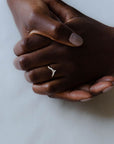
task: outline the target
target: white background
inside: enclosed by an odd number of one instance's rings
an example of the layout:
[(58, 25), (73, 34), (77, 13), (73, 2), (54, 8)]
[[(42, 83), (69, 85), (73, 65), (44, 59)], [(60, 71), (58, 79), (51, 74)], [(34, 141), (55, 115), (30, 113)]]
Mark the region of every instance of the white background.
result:
[[(86, 103), (76, 103), (68, 102), (61, 100), (57, 100), (51, 99), (45, 96), (41, 96), (37, 95), (32, 92), (31, 85), (26, 82), (23, 75), (23, 72), (17, 71), (13, 66), (13, 58), (14, 60), (13, 48), (15, 44), (20, 38), (19, 34), (16, 28), (9, 10), (6, 3), (6, 0), (0, 0), (0, 144), (113, 144), (114, 142), (114, 90), (91, 101)], [(114, 0), (73, 0), (70, 3), (70, 0), (65, 0), (76, 8), (80, 10), (86, 14), (110, 26), (114, 26)]]

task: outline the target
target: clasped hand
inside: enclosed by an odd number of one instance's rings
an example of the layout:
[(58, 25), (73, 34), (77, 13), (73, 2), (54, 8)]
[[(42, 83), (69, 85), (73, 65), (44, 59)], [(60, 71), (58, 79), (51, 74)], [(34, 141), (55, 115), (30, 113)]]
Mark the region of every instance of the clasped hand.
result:
[[(109, 75), (111, 75), (114, 73), (114, 65), (113, 67), (114, 59), (114, 30), (113, 28), (100, 23), (86, 16), (63, 2), (59, 0), (9, 0), (8, 2), (14, 16), (17, 25), (23, 39), (17, 43), (14, 49), (15, 54), (18, 56), (15, 60), (15, 65), (17, 69), (26, 71), (25, 76), (28, 81), (33, 83), (33, 89), (36, 93), (51, 96), (49, 97), (59, 98), (76, 101), (83, 101), (89, 99), (98, 94), (106, 91), (112, 88), (114, 83), (114, 77)], [(53, 70), (57, 70), (52, 78), (52, 71), (48, 67), (50, 66)]]

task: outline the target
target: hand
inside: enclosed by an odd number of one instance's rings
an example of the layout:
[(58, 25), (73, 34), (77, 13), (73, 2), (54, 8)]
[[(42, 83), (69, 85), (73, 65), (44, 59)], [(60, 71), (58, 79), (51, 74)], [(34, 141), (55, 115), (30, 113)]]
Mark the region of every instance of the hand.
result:
[[(77, 87), (72, 91), (68, 91), (61, 93), (47, 94), (52, 97), (57, 98), (65, 99), (75, 101), (84, 101), (89, 100), (94, 96), (99, 94), (103, 92), (105, 92), (113, 88), (114, 81), (114, 77), (112, 76), (106, 76), (108, 77), (104, 77), (99, 80), (98, 80), (91, 84), (87, 84), (83, 86)], [(44, 37), (36, 35), (32, 35), (32, 36), (25, 39), (26, 40), (21, 40), (21, 41), (17, 43), (14, 50), (17, 56), (23, 55), (31, 52), (35, 50), (35, 49), (38, 50), (38, 46), (40, 50), (45, 39)], [(33, 90), (37, 93), (44, 94), (46, 93), (42, 91), (35, 85), (33, 85)], [(34, 74), (31, 74), (30, 80), (31, 79), (33, 79), (33, 81), (39, 78), (41, 78), (41, 74), (37, 73), (36, 76), (36, 78)], [(47, 41), (50, 41), (48, 38)], [(28, 78), (26, 77), (27, 79), (28, 81)], [(50, 75), (51, 77), (51, 72)], [(26, 74), (24, 75), (26, 76)]]
[[(94, 84), (90, 84), (83, 86), (79, 87), (72, 91), (68, 91), (61, 93), (54, 93), (56, 92), (55, 89), (53, 94), (53, 84), (52, 87), (49, 83), (49, 86), (46, 88), (38, 88), (38, 85), (34, 85), (33, 88), (33, 89), (36, 93), (45, 94), (46, 94), (52, 97), (62, 98), (70, 100), (77, 101), (81, 100), (82, 101), (84, 100), (92, 97), (92, 94), (98, 94), (102, 92), (104, 92), (112, 88), (112, 82), (114, 82), (114, 77), (109, 76), (101, 79)], [(37, 52), (38, 51), (38, 47), (39, 39), (41, 43), (42, 42), (44, 38), (37, 35), (32, 35), (31, 37), (27, 38), (26, 38), (24, 42), (22, 41), (21, 41), (16, 45), (15, 50), (15, 52), (18, 56), (20, 53), (20, 49), (21, 51), (22, 56), (18, 58), (18, 60), (16, 58), (16, 64), (19, 60), (23, 60), (21, 62), (23, 69), (25, 69), (23, 63), (24, 61), (23, 61), (27, 55), (24, 53), (28, 53), (28, 49), (29, 50), (29, 54), (33, 57), (31, 58), (35, 57), (30, 54), (30, 50), (37, 48)], [(43, 72), (46, 72), (41, 70), (44, 70), (39, 68), (39, 69), (34, 70), (34, 69), (31, 71), (26, 73), (25, 75), (27, 80), (35, 83), (35, 81), (37, 81), (36, 84), (39, 80), (39, 84), (40, 82), (42, 83), (43, 81), (41, 80), (46, 80), (46, 78), (51, 78), (51, 71), (49, 71), (49, 68), (48, 70), (46, 66), (45, 69), (47, 69), (47, 74)], [(25, 66), (26, 68), (27, 64), (25, 59)], [(34, 59), (31, 63), (35, 64)], [(17, 64), (16, 65), (16, 66), (19, 70), (20, 69)], [(19, 45), (23, 43), (24, 45)], [(26, 43), (24, 43), (25, 41)], [(40, 50), (42, 50), (41, 48)], [(29, 78), (28, 76), (29, 74)]]
[[(53, 95), (50, 96), (53, 98), (57, 98), (64, 99), (72, 101), (77, 101), (84, 102), (89, 101), (96, 96), (100, 94), (105, 93), (109, 91), (114, 88), (114, 76), (105, 76), (103, 77), (92, 84), (88, 84), (75, 89), (76, 90), (71, 91), (67, 91), (62, 93), (57, 93)], [(33, 86), (33, 90), (37, 93), (38, 93), (37, 88), (36, 90)]]
[[(84, 22), (86, 22), (81, 24), (85, 24), (89, 23), (91, 27), (90, 28), (94, 27), (93, 28), (93, 29), (95, 33), (96, 34), (91, 33), (91, 31), (88, 31), (87, 32), (89, 32), (89, 37), (96, 37), (98, 32), (99, 34), (99, 38), (95, 40), (98, 46), (99, 46), (98, 44), (100, 44), (105, 41), (100, 41), (101, 34), (102, 35), (103, 35), (105, 39), (106, 37), (107, 42), (111, 42), (111, 46), (112, 44), (112, 37), (110, 28), (99, 23), (95, 21), (88, 18), (87, 19), (92, 21), (85, 21), (84, 19)], [(44, 85), (47, 86), (47, 92), (46, 89), (43, 91), (42, 91), (42, 86), (45, 86), (40, 84), (41, 85), (34, 85), (34, 87), (35, 91), (41, 93), (41, 90), (43, 94), (44, 93), (47, 93), (48, 90), (48, 95), (52, 95), (52, 94), (57, 96), (58, 98), (60, 95), (61, 94), (56, 94), (57, 91), (55, 91), (55, 85), (54, 88), (51, 84), (51, 86), (47, 84), (48, 85)], [(91, 54), (97, 54), (93, 52), (99, 52), (98, 48), (96, 48), (96, 44), (95, 47), (93, 44), (93, 48), (95, 48), (97, 49), (93, 49), (93, 51), (89, 48), (87, 46), (86, 50), (90, 53), (89, 57)], [(69, 23), (67, 21), (67, 25), (70, 26), (71, 26), (71, 25), (75, 27), (77, 23), (76, 22), (74, 18), (73, 16), (73, 22), (71, 19)], [(96, 71), (94, 72), (93, 72), (95, 76), (94, 77), (97, 77), (95, 78), (91, 78), (94, 79), (89, 81), (92, 81), (94, 80), (99, 77), (101, 76), (96, 76), (95, 73), (96, 72), (98, 72)], [(81, 53), (83, 54), (85, 53), (81, 52), (82, 51), (85, 46), (84, 44), (82, 48), (80, 51), (79, 51), (78, 51), (81, 56)], [(92, 46), (92, 43), (90, 43), (88, 42), (90, 41), (87, 41), (87, 45), (89, 43), (89, 47), (90, 46)], [(84, 60), (86, 60), (87, 57), (87, 62), (89, 62), (87, 55), (86, 55)], [(107, 86), (111, 86), (112, 85), (111, 81), (110, 83), (104, 83), (109, 85)], [(114, 70), (113, 69), (111, 66), (111, 69), (109, 69), (110, 72)], [(83, 31), (83, 36), (85, 39), (84, 35), (86, 32), (85, 30), (85, 32)], [(104, 71), (100, 72), (101, 73), (103, 74), (101, 75), (105, 75), (104, 72)], [(93, 62), (93, 60), (95, 61), (94, 57), (92, 58), (92, 55), (91, 57)], [(81, 62), (79, 58), (79, 63), (80, 65), (80, 61), (83, 65), (83, 61)], [(65, 98), (65, 94), (67, 98), (67, 96), (65, 92), (63, 97)], [(106, 49), (104, 46), (104, 45), (102, 46), (101, 44), (102, 48), (101, 46), (102, 49), (104, 47)], [(109, 73), (105, 71), (105, 73), (107, 74)], [(88, 28), (87, 30), (89, 29), (89, 25), (87, 28)], [(79, 30), (83, 30), (84, 29), (79, 28), (81, 29)], [(89, 63), (87, 64), (89, 64), (93, 63), (91, 62)], [(53, 93), (53, 89), (54, 91), (56, 93)], [(106, 34), (108, 34), (107, 38), (106, 35)], [(74, 52), (76, 51), (73, 48)], [(96, 24), (98, 25), (96, 28)], [(71, 53), (72, 55), (70, 56), (73, 56), (73, 54)], [(81, 58), (81, 60), (83, 60), (82, 57)], [(75, 62), (77, 61), (74, 61), (74, 63), (76, 64)], [(76, 65), (75, 65), (75, 69), (76, 69)], [(78, 56), (77, 54), (75, 57)], [(18, 63), (19, 58), (17, 61)], [(102, 66), (105, 64), (103, 63), (102, 63), (103, 65)], [(99, 43), (97, 43), (97, 42), (101, 42)], [(109, 55), (108, 58), (110, 58)], [(112, 65), (112, 64), (113, 63), (109, 64)], [(96, 64), (95, 67), (97, 67)], [(98, 67), (100, 67), (99, 64)], [(82, 21), (83, 23), (83, 18)], [(21, 60), (23, 59), (24, 60), (21, 56), (22, 59)], [(72, 62), (71, 63), (74, 65)], [(67, 47), (66, 49), (68, 49)], [(86, 52), (85, 54), (87, 54)], [(84, 71), (83, 73), (85, 73)], [(75, 74), (77, 74), (76, 72)], [(76, 94), (75, 92), (74, 94)], [(78, 30), (78, 27), (77, 28)], [(96, 31), (97, 30), (99, 31)], [(79, 32), (81, 33), (80, 31)], [(53, 47), (53, 44), (52, 45)], [(109, 54), (109, 51), (108, 52)], [(58, 52), (57, 53), (58, 55)], [(99, 56), (99, 53), (98, 54)], [(100, 54), (101, 56), (101, 53)], [(85, 64), (85, 61), (84, 62)], [(64, 64), (65, 66), (65, 63)], [(88, 67), (89, 69), (89, 66)], [(79, 71), (80, 73), (80, 70)], [(81, 75), (80, 76), (81, 78)], [(62, 98), (62, 95), (61, 96)], [(69, 98), (70, 100), (70, 97)]]
[(23, 38), (27, 36), (28, 36), (29, 33), (34, 30), (34, 34), (36, 30), (38, 34), (42, 35), (58, 42), (64, 44), (74, 47), (79, 46), (83, 44), (83, 42), (82, 38), (75, 33), (69, 28), (61, 22), (59, 20), (49, 9), (46, 3), (41, 0), (7, 0), (12, 12), (16, 23), (21, 34)]

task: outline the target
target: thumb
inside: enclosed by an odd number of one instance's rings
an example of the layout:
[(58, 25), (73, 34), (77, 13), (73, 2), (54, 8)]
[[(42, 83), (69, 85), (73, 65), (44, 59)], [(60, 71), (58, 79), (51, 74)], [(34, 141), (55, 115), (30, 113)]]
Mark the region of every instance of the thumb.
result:
[(81, 46), (83, 43), (83, 39), (78, 35), (72, 31), (69, 27), (62, 23), (46, 15), (43, 15), (39, 16), (34, 19), (34, 23), (35, 25), (33, 29), (31, 30), (30, 35), (35, 34), (41, 35), (49, 38), (55, 41), (69, 46), (76, 47)]

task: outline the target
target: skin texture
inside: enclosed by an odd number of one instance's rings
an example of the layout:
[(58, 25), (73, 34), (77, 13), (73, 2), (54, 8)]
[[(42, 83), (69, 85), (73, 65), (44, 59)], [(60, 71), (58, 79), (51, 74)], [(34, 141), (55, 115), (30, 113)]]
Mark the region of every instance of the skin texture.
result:
[(73, 44), (71, 37), (71, 36), (73, 32), (71, 29), (59, 21), (55, 15), (50, 11), (46, 3), (41, 0), (8, 0), (8, 3), (11, 9), (14, 16), (15, 21), (20, 32), (22, 36), (22, 37), (26, 37), (33, 29), (37, 30), (37, 33), (44, 36), (61, 43), (64, 44), (74, 47), (74, 46), (78, 46), (82, 45), (83, 41), (81, 37), (76, 34), (75, 35), (75, 41)]
[[(26, 71), (25, 76), (28, 81), (33, 83), (33, 89), (36, 93), (43, 94), (56, 98), (61, 98), (76, 101), (87, 99), (91, 99), (92, 95), (96, 95), (108, 88), (112, 88), (114, 80), (114, 77), (107, 76), (97, 81), (96, 80), (103, 76), (108, 75), (114, 73), (114, 65), (113, 67), (114, 59), (113, 57), (114, 53), (114, 42), (113, 44), (114, 37), (113, 28), (104, 25), (84, 15), (60, 1), (54, 0), (44, 0), (45, 3), (53, 14), (55, 19), (59, 19), (60, 22), (65, 26), (82, 37), (84, 41), (83, 45), (78, 48), (70, 47), (66, 41), (62, 42), (62, 44), (56, 42), (52, 40), (54, 38), (49, 39), (42, 36), (46, 36), (44, 30), (39, 36), (39, 29), (35, 28), (35, 26), (33, 30), (31, 29), (27, 35), (20, 26), (21, 25), (19, 19), (19, 17), (17, 21), (17, 16), (18, 15), (14, 16), (19, 29), (22, 34), (23, 39), (19, 42), (17, 44), (14, 49), (15, 53), (18, 57), (15, 61), (15, 65), (17, 69), (24, 70)], [(53, 69), (57, 70), (53, 79), (51, 76), (52, 72), (48, 69), (48, 65), (52, 67)], [(16, 7), (17, 2), (15, 2), (12, 7)], [(72, 34), (72, 41), (76, 39), (74, 37)], [(37, 27), (42, 24), (37, 22)], [(13, 12), (17, 11), (13, 8), (11, 8)], [(56, 31), (54, 31), (54, 35), (56, 35)], [(24, 5), (21, 2), (20, 5)], [(47, 9), (44, 7), (43, 5), (43, 9)], [(41, 21), (43, 25), (44, 21)], [(57, 36), (54, 40), (58, 38)], [(19, 13), (20, 16), (20, 12), (16, 12)]]

